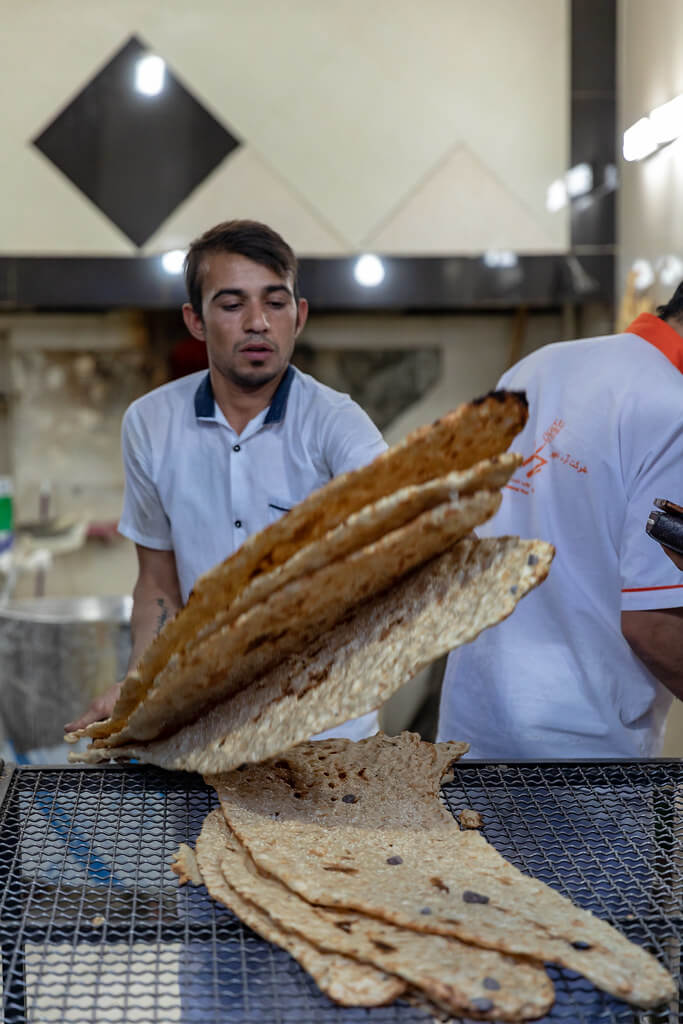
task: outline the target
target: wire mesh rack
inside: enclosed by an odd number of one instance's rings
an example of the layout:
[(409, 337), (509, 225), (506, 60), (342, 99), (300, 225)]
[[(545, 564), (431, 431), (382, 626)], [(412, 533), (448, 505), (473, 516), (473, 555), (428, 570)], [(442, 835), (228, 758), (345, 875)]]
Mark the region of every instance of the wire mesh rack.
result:
[[(169, 863), (180, 842), (193, 843), (217, 798), (199, 776), (135, 766), (46, 768), (6, 766), (0, 791), (0, 935), (4, 1022), (64, 1022), (68, 1024), (141, 1024), (274, 1022), (278, 1024), (405, 1024), (432, 1020), (427, 1012), (402, 1002), (370, 1010), (340, 1008), (323, 996), (310, 978), (287, 953), (259, 938), (201, 888), (179, 887)], [(515, 764), (463, 763), (441, 793), (456, 817), (466, 807), (480, 812), (485, 837), (512, 863), (609, 921), (634, 941), (648, 947), (678, 979), (681, 953), (683, 878), (683, 761)], [(598, 991), (575, 973), (549, 966), (557, 997), (547, 1022), (671, 1024), (682, 1020), (678, 1003), (654, 1011), (640, 1012)]]

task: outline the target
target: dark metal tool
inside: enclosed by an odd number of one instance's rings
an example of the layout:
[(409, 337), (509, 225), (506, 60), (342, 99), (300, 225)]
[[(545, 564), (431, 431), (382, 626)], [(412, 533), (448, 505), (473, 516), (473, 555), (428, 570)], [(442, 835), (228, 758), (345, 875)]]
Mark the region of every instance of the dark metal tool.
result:
[(655, 498), (654, 502), (655, 508), (650, 512), (646, 526), (646, 532), (655, 540), (679, 554), (683, 554), (683, 507), (682, 507), (666, 499)]

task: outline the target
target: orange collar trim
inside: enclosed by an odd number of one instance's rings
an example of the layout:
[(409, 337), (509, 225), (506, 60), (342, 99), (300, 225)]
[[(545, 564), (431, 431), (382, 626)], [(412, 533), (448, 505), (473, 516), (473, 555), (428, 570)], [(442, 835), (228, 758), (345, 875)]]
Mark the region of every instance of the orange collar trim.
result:
[(683, 373), (683, 338), (665, 321), (650, 313), (641, 313), (627, 328), (625, 333), (635, 334), (651, 344), (664, 354), (677, 369)]

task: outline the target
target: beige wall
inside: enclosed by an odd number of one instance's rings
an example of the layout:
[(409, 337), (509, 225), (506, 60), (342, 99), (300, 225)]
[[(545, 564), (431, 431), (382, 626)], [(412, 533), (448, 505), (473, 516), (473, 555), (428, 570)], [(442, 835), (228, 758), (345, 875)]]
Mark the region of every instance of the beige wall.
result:
[(205, 227), (229, 216), (255, 216), (280, 229), (302, 255), (340, 254), (371, 247), (388, 253), (469, 253), (496, 246), (526, 252), (564, 251), (568, 239), (566, 211), (550, 215), (545, 208), (546, 187), (566, 169), (568, 141), (568, 0), (487, 0), (483, 5), (464, 0), (341, 0), (335, 3), (219, 0), (133, 0), (45, 3), (16, 3), (4, 15), (0, 94), (13, 100), (4, 104), (0, 244), (2, 253), (127, 254), (136, 248), (29, 143), (133, 33), (159, 52), (185, 86), (245, 142), (161, 226), (143, 250), (152, 253), (183, 246)]
[[(683, 92), (683, 4), (678, 0), (620, 0), (618, 36), (619, 42), (619, 149), (623, 131), (655, 107)], [(669, 253), (683, 259), (683, 140), (679, 140), (642, 161), (630, 162), (621, 161), (621, 184), (618, 227), (620, 243), (620, 257), (617, 275), (617, 292), (623, 291), (628, 271), (635, 259), (644, 258), (655, 264)], [(663, 301), (673, 290), (672, 286), (658, 282), (652, 291), (655, 302)]]

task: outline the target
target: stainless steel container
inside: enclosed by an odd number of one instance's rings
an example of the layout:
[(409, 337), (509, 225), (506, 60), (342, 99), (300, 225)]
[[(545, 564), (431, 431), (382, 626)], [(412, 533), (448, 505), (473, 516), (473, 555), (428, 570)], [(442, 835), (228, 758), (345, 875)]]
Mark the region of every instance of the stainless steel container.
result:
[(130, 619), (132, 600), (129, 596), (17, 598), (0, 609), (0, 714), (6, 738), (10, 740), (18, 753), (59, 744), (62, 740), (64, 723), (78, 716), (95, 696), (124, 674), (130, 651)]

